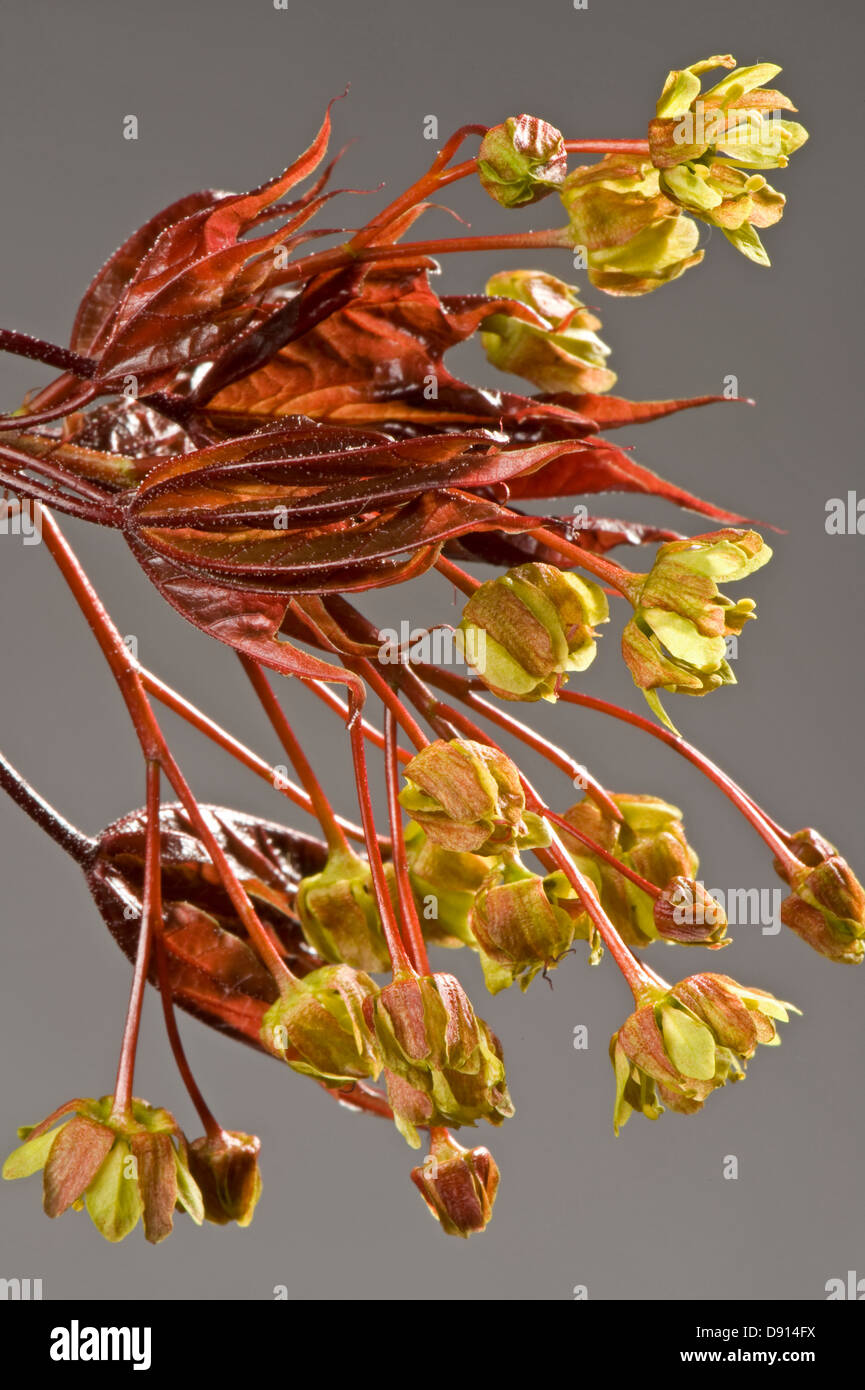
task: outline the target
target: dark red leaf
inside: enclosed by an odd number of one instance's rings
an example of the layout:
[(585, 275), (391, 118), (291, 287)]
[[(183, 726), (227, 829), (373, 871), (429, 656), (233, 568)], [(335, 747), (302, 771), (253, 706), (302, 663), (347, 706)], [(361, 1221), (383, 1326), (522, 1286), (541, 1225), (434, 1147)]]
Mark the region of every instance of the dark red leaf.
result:
[(540, 397), (544, 401), (574, 410), (591, 418), (602, 429), (611, 429), (630, 424), (650, 422), (689, 409), (717, 403), (729, 403), (732, 399), (739, 403), (754, 404), (746, 398), (706, 395), (697, 397), (656, 401), (633, 401), (609, 395), (558, 393)]
[[(276, 993), (272, 978), (259, 961), (207, 854), (181, 807), (163, 805), (160, 816), (162, 875), (166, 928), (165, 942), (173, 997), (178, 1005), (215, 1027), (257, 1047), (261, 1017)], [(302, 976), (321, 963), (307, 945), (292, 907), (299, 879), (324, 867), (326, 847), (318, 840), (277, 824), (218, 807), (202, 806), (217, 839), (255, 905), (259, 917), (273, 931), (291, 971)], [(110, 825), (98, 838), (96, 853), (87, 870), (87, 881), (106, 924), (128, 958), (134, 960), (139, 932), (144, 861), (145, 813), (139, 810)], [(151, 984), (157, 980), (155, 959), (150, 970)]]
[(532, 474), (514, 480), (509, 485), (511, 497), (515, 499), (560, 498), (608, 491), (645, 494), (659, 497), (682, 507), (727, 523), (741, 523), (745, 518), (701, 499), (636, 463), (625, 451), (601, 439), (594, 439), (556, 458)]

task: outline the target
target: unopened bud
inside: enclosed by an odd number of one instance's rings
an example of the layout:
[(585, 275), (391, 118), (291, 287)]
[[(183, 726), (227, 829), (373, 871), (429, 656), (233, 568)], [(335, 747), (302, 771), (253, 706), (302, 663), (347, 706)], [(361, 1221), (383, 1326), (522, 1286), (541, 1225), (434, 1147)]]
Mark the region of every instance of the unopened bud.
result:
[(539, 118), (523, 114), (517, 117), (510, 117), (502, 124), (491, 128), (484, 137), (478, 154), (478, 171), (481, 184), (493, 199), (507, 208), (534, 203), (562, 186), (567, 170), (567, 156), (562, 135), (556, 128)]

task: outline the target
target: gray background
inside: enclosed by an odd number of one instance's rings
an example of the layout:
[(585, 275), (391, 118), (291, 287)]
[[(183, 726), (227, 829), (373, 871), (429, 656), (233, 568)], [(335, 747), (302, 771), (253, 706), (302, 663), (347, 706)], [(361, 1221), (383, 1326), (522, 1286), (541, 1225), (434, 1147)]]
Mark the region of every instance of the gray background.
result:
[[(860, 472), (861, 180), (850, 178), (859, 127), (861, 10), (849, 2), (594, 0), (580, 13), (566, 0), (487, 4), (318, 1), (275, 12), (269, 0), (2, 4), (0, 135), (3, 202), (0, 322), (65, 342), (77, 298), (100, 261), (154, 210), (195, 186), (248, 187), (279, 169), (307, 143), (328, 97), (353, 84), (336, 111), (336, 144), (358, 135), (340, 181), (399, 190), (431, 158), (421, 121), (434, 112), (441, 131), (526, 110), (547, 117), (571, 136), (640, 136), (667, 69), (717, 51), (777, 60), (813, 140), (776, 181), (791, 197), (784, 223), (767, 234), (773, 270), (751, 267), (715, 233), (704, 265), (655, 295), (632, 302), (599, 299), (623, 394), (642, 399), (721, 390), (730, 372), (759, 405), (718, 407), (621, 434), (642, 461), (701, 493), (784, 527), (773, 564), (749, 584), (761, 614), (740, 644), (739, 689), (674, 707), (682, 727), (790, 825), (817, 824), (861, 867), (861, 538), (825, 535), (824, 502), (857, 486)], [(627, 1013), (630, 997), (610, 962), (590, 973), (581, 955), (566, 961), (554, 983), (488, 1000), (475, 961), (439, 953), (438, 967), (456, 968), (504, 1041), (518, 1116), (501, 1130), (477, 1132), (494, 1150), (504, 1178), (491, 1229), (468, 1244), (442, 1237), (407, 1181), (413, 1158), (389, 1125), (344, 1113), (313, 1086), (189, 1020), (182, 1027), (203, 1086), (226, 1125), (262, 1135), (265, 1194), (251, 1230), (196, 1230), (181, 1218), (172, 1240), (154, 1250), (137, 1234), (118, 1249), (104, 1244), (83, 1217), (43, 1218), (36, 1181), (2, 1187), (2, 1276), (43, 1277), (45, 1297), (262, 1299), (283, 1283), (294, 1299), (569, 1299), (578, 1283), (595, 1299), (822, 1299), (826, 1280), (865, 1266), (858, 1160), (861, 1152), (861, 973), (822, 961), (795, 938), (740, 926), (730, 952), (707, 963), (801, 1004), (780, 1051), (760, 1051), (745, 1083), (713, 1097), (701, 1117), (635, 1118), (615, 1141), (607, 1037)], [(71, 863), (10, 805), (0, 805), (3, 925), (3, 1141), (68, 1097), (110, 1089), (130, 974)], [(2, 541), (2, 742), (7, 755), (76, 823), (92, 831), (143, 800), (143, 777), (126, 717), (82, 621), (45, 552), (8, 536)], [(655, 741), (567, 707), (536, 711), (545, 728), (617, 790), (655, 791), (680, 803), (712, 887), (774, 887), (768, 855), (719, 794)], [(141, 659), (276, 761), (278, 757), (231, 653), (202, 638), (159, 602), (115, 537), (73, 523), (67, 528), (123, 632), (138, 635)], [(278, 817), (276, 795), (166, 717), (188, 776), (201, 796)], [(292, 688), (285, 694), (336, 802), (354, 816), (346, 750), (334, 720)], [(136, 1091), (191, 1120), (149, 995)], [(434, 578), (368, 602), (380, 619), (451, 617), (449, 590)], [(584, 686), (640, 707), (610, 636)], [(531, 214), (506, 219), (479, 191), (459, 185), (451, 201), (480, 231), (531, 225)], [(453, 257), (441, 281), (448, 290), (477, 290), (490, 272), (525, 257)], [(48, 375), (29, 364), (3, 360), (4, 409)], [(675, 979), (707, 960), (655, 948), (651, 961)], [(669, 510), (613, 499), (599, 511), (670, 518)], [(454, 354), (455, 366), (493, 383), (474, 348)], [(122, 140), (122, 118), (139, 115), (139, 142)], [(533, 259), (567, 278), (570, 264), (550, 254)], [(590, 1050), (573, 1051), (573, 1027), (588, 1025)], [(570, 789), (551, 774), (544, 784), (563, 805)], [(729, 1154), (739, 1157), (739, 1181), (721, 1177)], [(551, 201), (536, 211), (538, 226), (559, 216)], [(428, 233), (454, 225), (433, 213)]]

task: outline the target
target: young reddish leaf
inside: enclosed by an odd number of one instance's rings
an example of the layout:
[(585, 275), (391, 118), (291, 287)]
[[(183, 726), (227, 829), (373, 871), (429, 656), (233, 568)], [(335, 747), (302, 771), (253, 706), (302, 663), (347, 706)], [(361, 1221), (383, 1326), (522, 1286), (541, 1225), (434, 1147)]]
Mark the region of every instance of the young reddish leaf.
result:
[(135, 537), (126, 537), (132, 551), (148, 578), (176, 611), (202, 631), (282, 675), (341, 683), (348, 687), (356, 709), (364, 703), (365, 688), (359, 679), (341, 668), (311, 656), (279, 638), (289, 598), (266, 587), (231, 588), (204, 574), (191, 573), (158, 554)]
[(624, 398), (606, 395), (559, 393), (541, 397), (544, 401), (574, 410), (591, 418), (601, 430), (611, 429), (630, 424), (650, 422), (685, 410), (717, 403), (728, 403), (732, 400), (742, 403), (754, 404), (745, 398), (710, 395), (689, 398), (655, 401), (631, 401)]
[(167, 229), (215, 205), (225, 195), (212, 190), (205, 190), (182, 197), (156, 214), (130, 236), (99, 270), (84, 295), (77, 311), (70, 338), (70, 349), (85, 356), (95, 356), (112, 323), (116, 318), (127, 290), (148, 253)]
[(701, 499), (638, 464), (623, 450), (602, 439), (594, 439), (557, 457), (534, 473), (514, 480), (510, 485), (510, 496), (515, 499), (560, 498), (607, 491), (641, 493), (658, 497), (682, 507), (727, 523), (741, 523), (745, 518)]
[(273, 595), (362, 588), (393, 582), (433, 564), (438, 546), (452, 536), (479, 529), (524, 530), (536, 523), (516, 517), (492, 500), (465, 490), (503, 484), (541, 467), (569, 446), (564, 442), (504, 451), (486, 435), (438, 435), (394, 442), (385, 435), (316, 424), (302, 417), (290, 418), (259, 432), (161, 463), (150, 472), (129, 503), (127, 532), (141, 557), (144, 547), (160, 553), (183, 569)]
[[(172, 994), (178, 1005), (214, 1026), (256, 1046), (261, 1017), (277, 993), (274, 982), (257, 957), (204, 848), (180, 807), (163, 805), (160, 815), (161, 851), (166, 950)], [(322, 964), (306, 944), (292, 905), (300, 879), (323, 868), (327, 849), (320, 841), (275, 823), (217, 807), (201, 807), (232, 867), (254, 902), (259, 917), (273, 933), (292, 972), (302, 975)], [(120, 819), (98, 835), (96, 852), (87, 870), (88, 884), (108, 928), (130, 960), (135, 958), (139, 930), (144, 866), (145, 814), (139, 810)], [(152, 984), (157, 980), (155, 959), (149, 972)]]
[[(530, 561), (552, 564), (561, 569), (574, 568), (574, 562), (569, 561), (558, 551), (538, 540), (530, 534), (504, 534), (490, 531), (466, 535), (449, 542), (444, 546), (444, 555), (457, 560), (478, 561), (507, 569)], [(568, 520), (552, 517), (534, 517), (535, 522), (549, 529), (560, 530), (567, 538), (577, 541), (584, 550), (602, 554), (621, 544), (637, 545), (659, 543), (684, 538), (680, 532), (623, 520), (588, 516), (576, 527)]]
[(373, 269), (367, 274), (357, 295), (346, 305), (277, 353), (267, 364), (213, 396), (207, 407), (215, 421), (227, 425), (234, 416), (248, 426), (250, 417), (302, 413), (314, 418), (356, 425), (414, 424), (431, 429), (456, 426), (496, 426), (504, 416), (564, 418), (585, 433), (596, 427), (571, 409), (504, 392), (479, 390), (456, 380), (443, 364), (444, 352), (471, 336), (485, 317), (501, 308), (535, 319), (530, 309), (513, 302), (472, 295), (440, 300), (429, 284), (427, 268), (395, 264)]
[[(199, 195), (202, 204), (163, 228), (130, 274), (126, 256), (115, 271), (124, 288), (112, 315), (96, 329), (99, 365), (94, 379), (104, 387), (119, 383), (125, 375), (134, 374), (151, 392), (172, 384), (178, 367), (186, 369), (217, 351), (249, 325), (277, 269), (270, 252), (291, 238), (311, 213), (304, 207), (291, 221), (269, 234), (246, 241), (240, 240), (283, 195), (314, 171), (325, 153), (330, 131), (330, 107), (310, 148), (282, 174), (244, 195)], [(81, 328), (87, 336), (93, 316), (86, 308)], [(103, 285), (94, 291), (94, 302), (99, 300)], [(133, 238), (132, 255), (141, 242)]]

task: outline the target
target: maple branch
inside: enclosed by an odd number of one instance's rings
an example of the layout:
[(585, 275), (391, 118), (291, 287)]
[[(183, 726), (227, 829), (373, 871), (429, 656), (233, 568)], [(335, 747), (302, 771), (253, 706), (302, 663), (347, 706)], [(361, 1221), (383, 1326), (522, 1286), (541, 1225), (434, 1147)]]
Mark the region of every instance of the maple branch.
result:
[(0, 751), (0, 786), (25, 813), (81, 866), (85, 866), (96, 852), (96, 841), (85, 835), (70, 823), (45, 800), (17, 771)]

